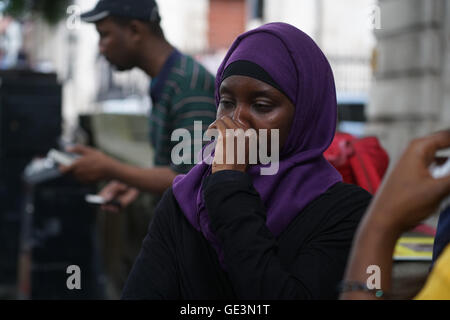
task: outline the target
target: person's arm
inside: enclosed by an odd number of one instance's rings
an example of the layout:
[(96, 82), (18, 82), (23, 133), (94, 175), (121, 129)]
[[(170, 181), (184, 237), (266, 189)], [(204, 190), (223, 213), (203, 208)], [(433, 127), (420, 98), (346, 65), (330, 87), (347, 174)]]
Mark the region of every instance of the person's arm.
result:
[(86, 183), (97, 182), (103, 180), (118, 180), (128, 185), (150, 193), (163, 194), (165, 190), (171, 186), (173, 181), (177, 174), (171, 167), (167, 166), (148, 168), (142, 168), (136, 167), (122, 163), (106, 155), (100, 151), (86, 146), (75, 146), (68, 151), (79, 154), (83, 156), (77, 160), (70, 166), (61, 168), (63, 173), (71, 173), (79, 180)]
[[(345, 278), (345, 283), (355, 283), (366, 284), (372, 272), (368, 274), (368, 266), (375, 266), (379, 267), (381, 279), (381, 288), (375, 288), (387, 293), (391, 288), (392, 257), (396, 241), (403, 232), (412, 228), (436, 211), (440, 203), (450, 192), (450, 176), (434, 180), (429, 171), (429, 167), (434, 160), (436, 151), (450, 146), (450, 129), (424, 138), (414, 140), (409, 146), (393, 170), (384, 181), (360, 226), (354, 242), (351, 256)], [(360, 291), (352, 291), (341, 294), (341, 299), (376, 299), (374, 292)]]
[[(225, 266), (238, 298), (247, 299), (337, 299), (337, 284), (342, 278), (355, 229), (370, 199), (370, 195), (364, 193), (359, 200), (349, 199), (353, 207), (347, 207), (347, 217), (326, 217), (318, 230), (312, 231), (308, 238), (299, 242), (292, 240), (284, 250), (297, 251), (292, 261), (282, 261), (279, 255), (280, 248), (277, 240), (266, 227), (266, 210), (259, 195), (253, 186), (251, 179), (245, 172), (223, 170), (213, 174), (206, 179), (203, 186), (205, 203), (211, 220), (211, 227), (221, 244), (224, 255)], [(310, 215), (303, 223), (309, 223)], [(314, 211), (317, 217), (318, 212)]]
[[(195, 141), (194, 122), (200, 120), (202, 131), (200, 137), (203, 138), (203, 132), (210, 123), (214, 121), (216, 114), (213, 90), (209, 91), (205, 89), (200, 90), (188, 87), (182, 89), (180, 93), (171, 98), (172, 104), (170, 109), (164, 111), (170, 113), (170, 126), (172, 130), (179, 129), (184, 129), (189, 132), (191, 139), (191, 146), (192, 158), (190, 163), (174, 164), (172, 158), (168, 166), (161, 166), (150, 168), (141, 168), (128, 165), (107, 156), (100, 151), (95, 149), (83, 146), (77, 146), (67, 151), (83, 155), (71, 166), (61, 168), (64, 173), (71, 173), (79, 180), (86, 183), (97, 182), (103, 180), (117, 180), (130, 186), (148, 192), (158, 194), (163, 194), (165, 190), (171, 186), (174, 179), (178, 174), (185, 174), (196, 164), (197, 156), (193, 153), (195, 150), (194, 146), (196, 142), (201, 149), (202, 141)], [(178, 142), (167, 140), (171, 137), (156, 137), (156, 139), (164, 139), (163, 143), (158, 143), (158, 145), (169, 145), (171, 150)], [(162, 154), (168, 150), (155, 148), (155, 154)]]
[(165, 166), (150, 168), (141, 168), (132, 166), (118, 162), (116, 162), (109, 168), (108, 177), (110, 179), (116, 179), (130, 186), (132, 186), (141, 190), (156, 194), (162, 194), (171, 186), (174, 179), (178, 174), (170, 166)]

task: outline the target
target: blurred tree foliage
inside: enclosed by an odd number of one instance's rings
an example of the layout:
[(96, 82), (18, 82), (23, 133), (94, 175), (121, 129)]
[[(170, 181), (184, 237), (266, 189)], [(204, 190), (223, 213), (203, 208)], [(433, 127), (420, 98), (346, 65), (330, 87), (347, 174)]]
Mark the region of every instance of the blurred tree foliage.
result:
[(10, 15), (16, 18), (21, 18), (25, 16), (30, 13), (35, 14), (41, 17), (45, 21), (50, 24), (55, 24), (66, 15), (67, 7), (74, 2), (72, 0), (0, 0), (0, 2), (3, 2), (5, 9), (5, 13)]

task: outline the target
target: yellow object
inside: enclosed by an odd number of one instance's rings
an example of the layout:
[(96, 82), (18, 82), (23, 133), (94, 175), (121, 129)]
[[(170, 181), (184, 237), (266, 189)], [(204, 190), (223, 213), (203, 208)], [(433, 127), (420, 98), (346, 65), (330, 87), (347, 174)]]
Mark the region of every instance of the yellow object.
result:
[(424, 287), (421, 291), (415, 298), (417, 300), (450, 300), (450, 245), (448, 245), (437, 261), (434, 267), (432, 272), (428, 278), (426, 283)]
[(394, 259), (397, 261), (408, 260), (412, 260), (432, 261), (432, 251), (433, 247), (434, 239), (433, 237), (401, 237), (398, 241), (395, 248), (394, 255)]

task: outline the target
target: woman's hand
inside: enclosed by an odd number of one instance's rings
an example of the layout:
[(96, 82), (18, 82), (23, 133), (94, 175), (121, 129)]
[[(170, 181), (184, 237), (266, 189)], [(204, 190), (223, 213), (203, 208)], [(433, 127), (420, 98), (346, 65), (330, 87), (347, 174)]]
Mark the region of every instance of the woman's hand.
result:
[[(232, 170), (244, 172), (246, 171), (248, 165), (249, 153), (249, 139), (245, 134), (246, 128), (226, 115), (210, 125), (209, 129), (216, 129), (219, 131), (219, 135), (215, 149), (215, 153), (212, 168), (212, 173), (225, 170)], [(233, 155), (228, 155), (231, 161), (227, 161), (227, 146), (230, 142), (234, 142), (234, 148), (232, 149)], [(238, 144), (238, 139), (242, 139), (246, 142), (244, 148)], [(233, 129), (233, 134), (229, 131), (227, 134), (227, 129)]]

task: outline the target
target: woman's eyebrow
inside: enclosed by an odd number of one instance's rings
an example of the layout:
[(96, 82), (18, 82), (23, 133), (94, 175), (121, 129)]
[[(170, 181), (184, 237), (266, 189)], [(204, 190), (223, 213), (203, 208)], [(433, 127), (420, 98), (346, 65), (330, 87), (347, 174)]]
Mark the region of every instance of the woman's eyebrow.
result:
[(263, 89), (255, 91), (254, 91), (251, 93), (253, 98), (258, 97), (262, 97), (273, 98), (275, 97), (272, 88), (266, 88), (268, 89)]

